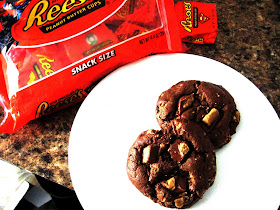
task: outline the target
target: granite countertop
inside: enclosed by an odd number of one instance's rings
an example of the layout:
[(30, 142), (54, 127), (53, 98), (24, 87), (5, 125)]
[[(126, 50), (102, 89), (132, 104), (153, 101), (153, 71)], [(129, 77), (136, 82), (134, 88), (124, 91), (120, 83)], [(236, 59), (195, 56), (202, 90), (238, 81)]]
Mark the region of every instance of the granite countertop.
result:
[[(214, 0), (212, 1), (199, 1), (206, 2), (216, 3), (219, 27), (218, 36), (215, 44), (211, 45), (202, 45), (188, 44), (191, 48), (188, 53), (204, 56), (221, 62), (233, 68), (242, 74), (255, 84), (263, 93), (271, 103), (280, 117), (280, 27), (279, 23), (280, 19), (280, 3), (276, 0), (242, 0), (232, 1)], [(5, 134), (0, 134), (0, 158), (71, 189), (73, 188), (68, 167), (68, 145), (70, 132), (73, 121), (81, 103), (32, 121), (11, 135)]]

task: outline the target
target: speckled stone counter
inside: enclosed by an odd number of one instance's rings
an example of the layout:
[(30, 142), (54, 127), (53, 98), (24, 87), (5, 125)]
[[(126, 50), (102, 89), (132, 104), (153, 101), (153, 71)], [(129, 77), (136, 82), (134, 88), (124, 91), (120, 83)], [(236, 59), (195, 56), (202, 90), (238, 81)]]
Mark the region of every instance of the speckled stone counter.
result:
[[(280, 6), (279, 1), (267, 0), (238, 0), (234, 1), (214, 0), (212, 1), (200, 1), (216, 3), (218, 16), (219, 30), (217, 39), (215, 45), (200, 45), (188, 44), (191, 48), (188, 53), (200, 55), (216, 60), (232, 67), (252, 81), (263, 93), (271, 103), (280, 117), (280, 23)], [(52, 181), (71, 189), (73, 188), (68, 167), (68, 145), (71, 128), (74, 118), (81, 104), (76, 105), (33, 121), (29, 123), (12, 135), (0, 134), (0, 158)]]

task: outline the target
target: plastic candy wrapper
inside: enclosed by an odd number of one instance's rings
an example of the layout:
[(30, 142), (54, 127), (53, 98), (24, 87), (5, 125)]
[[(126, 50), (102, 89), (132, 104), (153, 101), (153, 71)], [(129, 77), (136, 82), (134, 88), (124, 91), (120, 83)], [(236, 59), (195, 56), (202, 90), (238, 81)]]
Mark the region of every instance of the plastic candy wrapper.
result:
[(0, 105), (4, 109), (5, 115), (0, 127), (0, 132), (12, 133), (31, 120), (53, 112), (83, 100), (87, 96), (95, 82), (122, 65), (152, 54), (178, 52), (183, 52), (187, 50), (182, 44), (179, 31), (179, 26), (175, 24), (176, 20), (173, 0), (58, 0), (54, 1), (38, 0), (19, 0), (17, 1), (0, 1), (0, 21), (1, 25), (0, 38), (1, 53), (0, 58)]
[(179, 23), (179, 28), (182, 40), (182, 41), (187, 42), (201, 44), (213, 44), (216, 39), (218, 31), (218, 27), (216, 9), (215, 4), (211, 3), (205, 3), (186, 1), (180, 1), (175, 4), (175, 8), (177, 19)]

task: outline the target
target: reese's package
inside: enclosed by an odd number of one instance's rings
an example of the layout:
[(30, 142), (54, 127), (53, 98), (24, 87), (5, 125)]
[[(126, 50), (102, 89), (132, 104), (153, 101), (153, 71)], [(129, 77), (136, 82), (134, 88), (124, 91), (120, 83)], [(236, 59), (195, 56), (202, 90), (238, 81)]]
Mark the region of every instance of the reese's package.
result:
[(216, 39), (218, 31), (218, 25), (217, 18), (216, 7), (214, 3), (206, 3), (187, 1), (180, 1), (175, 4), (175, 8), (177, 20), (182, 40), (182, 41), (187, 42), (199, 44), (213, 44)]
[(179, 52), (184, 52), (186, 49), (182, 43), (176, 19), (173, 0), (58, 0), (54, 1), (40, 0), (5, 0), (0, 2), (0, 46), (1, 50), (0, 59), (0, 105), (4, 110), (5, 116), (0, 126), (0, 132), (12, 133), (31, 120), (53, 112), (80, 101), (88, 95), (93, 83), (119, 67), (125, 64), (152, 54)]

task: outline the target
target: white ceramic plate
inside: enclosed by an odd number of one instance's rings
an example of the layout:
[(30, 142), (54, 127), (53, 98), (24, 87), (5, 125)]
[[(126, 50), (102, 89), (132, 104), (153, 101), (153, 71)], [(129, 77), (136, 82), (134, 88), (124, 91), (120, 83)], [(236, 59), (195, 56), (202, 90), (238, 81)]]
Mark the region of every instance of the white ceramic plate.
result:
[(235, 99), (238, 108), (241, 114), (241, 121), (236, 133), (229, 144), (217, 151), (217, 175), (213, 186), (205, 193), (203, 198), (190, 209), (203, 209), (228, 210), (244, 209), (277, 210), (280, 203), (280, 140), (279, 135), (280, 121), (274, 109), (262, 93), (247, 79), (239, 73), (231, 68), (214, 60), (198, 56), (186, 54), (170, 54), (153, 56), (120, 68), (108, 76), (95, 87), (83, 103), (75, 118), (70, 137), (69, 154), (69, 168), (74, 188), (81, 203), (85, 210), (98, 209), (132, 209), (136, 210), (151, 209), (165, 209), (144, 196), (130, 183), (126, 173), (126, 161), (129, 148), (141, 132), (148, 129), (159, 129), (155, 116), (155, 108), (158, 97), (163, 91), (182, 80), (200, 80), (207, 81), (221, 85), (229, 91)]

